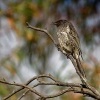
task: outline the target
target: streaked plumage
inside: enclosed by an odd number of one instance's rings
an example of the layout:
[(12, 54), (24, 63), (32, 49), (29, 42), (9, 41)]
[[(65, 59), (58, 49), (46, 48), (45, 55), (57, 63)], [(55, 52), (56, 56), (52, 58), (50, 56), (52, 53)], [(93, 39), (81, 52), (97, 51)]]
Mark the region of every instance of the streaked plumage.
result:
[[(80, 47), (80, 43), (78, 35), (74, 27), (71, 22), (70, 22), (66, 20), (59, 20), (53, 23), (57, 26), (57, 31), (58, 41), (60, 45), (61, 49), (62, 52), (67, 55), (72, 55), (73, 57), (76, 61), (77, 63), (77, 60), (80, 61), (81, 50)], [(83, 70), (82, 72), (82, 68), (79, 68), (79, 69), (83, 76), (85, 76)]]

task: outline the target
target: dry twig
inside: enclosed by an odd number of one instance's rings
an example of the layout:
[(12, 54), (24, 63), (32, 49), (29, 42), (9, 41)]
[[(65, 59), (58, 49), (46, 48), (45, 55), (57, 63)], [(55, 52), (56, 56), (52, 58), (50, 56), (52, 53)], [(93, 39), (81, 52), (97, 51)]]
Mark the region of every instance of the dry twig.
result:
[[(1, 83), (9, 85), (19, 86), (20, 88), (11, 93), (6, 97), (2, 100), (6, 100), (10, 98), (10, 97), (24, 89), (27, 89), (23, 95), (21, 95), (21, 97), (17, 100), (21, 100), (28, 92), (31, 92), (35, 94), (39, 97), (37, 100), (45, 100), (49, 98), (52, 98), (60, 96), (68, 92), (80, 93), (81, 94), (91, 97), (95, 99), (100, 100), (100, 94), (96, 89), (89, 85), (87, 81), (83, 77), (79, 71), (76, 66), (77, 66), (72, 56), (70, 55), (69, 54), (69, 58), (73, 64), (77, 73), (79, 76), (82, 82), (82, 84), (67, 83), (63, 82), (60, 81), (56, 79), (51, 75), (49, 73), (49, 75), (47, 74), (36, 76), (32, 78), (28, 81), (27, 82), (26, 84), (10, 83), (5, 80), (2, 81), (1, 79), (0, 82)], [(39, 93), (39, 92), (34, 89), (36, 87), (41, 85), (47, 85), (60, 86), (65, 87), (64, 90), (59, 91), (56, 93), (51, 95), (47, 95)], [(49, 33), (47, 30), (35, 27), (33, 27), (27, 23), (27, 27), (37, 31), (43, 32), (43, 33), (47, 34), (52, 41), (58, 49), (58, 50), (62, 51), (60, 49), (59, 43), (58, 45), (55, 40), (53, 38)], [(40, 78), (43, 78), (44, 77), (52, 80), (52, 82), (51, 82), (38, 81), (39, 77)], [(36, 84), (32, 86), (34, 87), (29, 87), (28, 85), (35, 80), (36, 80), (39, 82)]]

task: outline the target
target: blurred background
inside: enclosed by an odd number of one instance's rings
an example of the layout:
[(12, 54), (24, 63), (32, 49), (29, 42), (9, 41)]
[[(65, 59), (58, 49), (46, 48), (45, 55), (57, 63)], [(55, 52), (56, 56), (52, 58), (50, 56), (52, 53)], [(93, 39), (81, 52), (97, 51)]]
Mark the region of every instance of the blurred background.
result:
[[(45, 33), (37, 32), (27, 28), (26, 23), (27, 22), (28, 22), (33, 26), (35, 26), (41, 28), (47, 29), (54, 38), (55, 38), (55, 28), (51, 23), (59, 19), (67, 19), (71, 21), (74, 25), (79, 35), (81, 44), (81, 48), (83, 53), (83, 57), (82, 64), (86, 73), (87, 77), (89, 83), (93, 86), (99, 91), (100, 91), (100, 0), (0, 0), (0, 79), (4, 78), (8, 81), (11, 82), (15, 81), (17, 83), (24, 83), (36, 75), (44, 74), (51, 74), (59, 80), (66, 82), (71, 82), (78, 83), (81, 81), (76, 73), (74, 68), (69, 59), (68, 61), (65, 56), (59, 52), (52, 42)], [(67, 93), (59, 97), (50, 100), (93, 100), (90, 98), (83, 98), (83, 96), (79, 94), (69, 93)], [(12, 92), (15, 88), (14, 86), (10, 86), (6, 85), (0, 83), (0, 99)], [(63, 88), (60, 88), (52, 86), (40, 86), (42, 87), (38, 87), (38, 90), (43, 92), (41, 93), (51, 94), (56, 92)], [(36, 96), (32, 93), (28, 93), (22, 100), (35, 100)], [(21, 96), (23, 92), (21, 94), (21, 92), (11, 97), (10, 100), (16, 100)]]

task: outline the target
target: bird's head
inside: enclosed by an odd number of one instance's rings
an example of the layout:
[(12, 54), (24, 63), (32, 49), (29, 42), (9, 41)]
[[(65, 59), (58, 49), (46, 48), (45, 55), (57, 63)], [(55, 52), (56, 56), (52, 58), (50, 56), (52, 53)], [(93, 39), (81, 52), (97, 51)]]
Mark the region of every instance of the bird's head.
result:
[(66, 23), (66, 25), (70, 23), (66, 20), (58, 20), (52, 23), (58, 27), (62, 25), (65, 25)]

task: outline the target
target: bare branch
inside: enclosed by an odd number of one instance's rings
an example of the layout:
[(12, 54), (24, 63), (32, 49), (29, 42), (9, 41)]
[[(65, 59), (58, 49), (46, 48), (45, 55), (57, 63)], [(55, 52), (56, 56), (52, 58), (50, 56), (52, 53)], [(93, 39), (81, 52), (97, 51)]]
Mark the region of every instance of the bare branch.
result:
[(49, 36), (47, 37), (50, 37), (50, 38), (55, 45), (56, 43), (52, 36), (50, 35), (52, 34), (48, 34), (50, 33), (45, 29), (43, 29), (31, 26), (28, 22), (26, 23), (28, 28), (38, 31), (45, 33)]
[[(7, 82), (6, 80), (0, 80), (0, 84), (1, 83), (9, 85), (12, 85), (20, 87), (20, 88), (11, 93), (6, 97), (2, 100), (6, 100), (10, 98), (10, 97), (24, 89), (27, 89), (23, 94), (18, 100), (22, 100), (20, 99), (22, 98), (29, 92), (31, 92), (35, 94), (39, 97), (37, 100), (45, 100), (49, 98), (52, 98), (60, 96), (68, 92), (71, 92), (83, 94), (83, 95), (88, 96), (94, 98), (98, 100), (100, 100), (100, 94), (96, 89), (89, 85), (85, 78), (84, 78), (80, 72), (77, 67), (77, 65), (75, 61), (71, 55), (69, 55), (68, 58), (70, 59), (74, 66), (76, 71), (80, 78), (82, 82), (82, 84), (67, 83), (63, 82), (60, 81), (56, 79), (51, 75), (49, 74), (39, 75), (32, 78), (28, 81), (27, 80), (26, 84), (19, 84), (14, 82), (14, 83)], [(42, 94), (35, 90), (35, 86), (36, 87), (42, 85), (47, 85), (60, 86), (64, 87), (64, 90), (60, 90), (60, 91), (54, 94), (50, 95)], [(32, 29), (38, 31), (42, 32), (48, 35), (48, 36), (52, 41), (58, 49), (59, 50), (66, 56), (67, 56), (67, 55), (63, 53), (59, 45), (60, 44), (57, 44), (53, 38), (47, 30), (35, 27), (32, 26), (27, 23), (27, 27)], [(47, 82), (39, 80), (40, 78), (44, 78), (42, 77), (49, 79), (53, 80), (51, 81), (53, 82)], [(34, 81), (35, 80), (37, 80), (38, 83), (37, 83), (31, 87), (28, 86), (30, 83)]]
[[(25, 88), (29, 90), (37, 95), (41, 97), (43, 97), (43, 95), (42, 94), (38, 92), (34, 89), (31, 88), (26, 85), (15, 83), (10, 83), (5, 81), (1, 81), (0, 79), (0, 82), (6, 84), (10, 85), (19, 86), (23, 88)], [(5, 100), (9, 98), (10, 96), (7, 97), (2, 100)], [(17, 92), (13, 92), (13, 96), (15, 93)], [(21, 90), (20, 89), (20, 91), (21, 91)]]
[(20, 95), (22, 96), (17, 99), (20, 100), (26, 95), (26, 94), (30, 92), (30, 90), (26, 90), (28, 91), (24, 91), (26, 92), (22, 94), (24, 95)]
[[(79, 76), (83, 84), (82, 85), (85, 86), (85, 88), (87, 88), (92, 91), (96, 95), (100, 97), (100, 93), (94, 88), (89, 85), (85, 78), (81, 75), (81, 73), (79, 72), (79, 69), (77, 68), (77, 66), (72, 56), (70, 55), (68, 57), (71, 61), (72, 62), (75, 68), (76, 71)], [(62, 52), (62, 50), (61, 50), (60, 45), (56, 43), (53, 38), (51, 37), (50, 33), (47, 30), (46, 31), (44, 29), (42, 29), (42, 32), (46, 33), (47, 35), (50, 37), (54, 44), (55, 44), (56, 47), (58, 48), (58, 50), (60, 50), (61, 52), (66, 56), (68, 56)], [(27, 24), (29, 28), (31, 28), (32, 29), (35, 30), (35, 27), (34, 28), (31, 27), (30, 26), (29, 24)], [(37, 31), (41, 31), (41, 30), (40, 30), (37, 28)], [(77, 65), (81, 67), (80, 64)], [(44, 31), (43, 31), (44, 30)], [(49, 34), (49, 35), (48, 35)]]
[[(33, 81), (39, 78), (45, 77), (49, 78), (54, 81), (58, 81), (54, 78), (53, 77), (53, 76), (49, 74), (50, 75), (42, 75), (36, 76), (31, 79), (28, 81), (27, 82), (25, 85), (27, 86), (29, 84)], [(22, 87), (18, 89), (11, 93), (6, 97), (5, 98), (4, 100), (8, 99), (9, 98), (20, 91), (24, 89), (24, 87)], [(3, 83), (1, 80), (0, 82)]]
[[(24, 93), (25, 94), (21, 96), (18, 100), (19, 100), (29, 92), (29, 91), (34, 93), (39, 96), (39, 100), (40, 98), (44, 98), (44, 100), (48, 98), (53, 98), (61, 95), (67, 92), (71, 92), (70, 91), (72, 92), (84, 94), (88, 96), (92, 97), (99, 100), (100, 97), (95, 94), (89, 89), (83, 87), (79, 84), (69, 83), (59, 82), (61, 81), (57, 82), (59, 81), (50, 82), (38, 81), (40, 82), (36, 84), (32, 87), (31, 88), (26, 85), (14, 83), (10, 83), (5, 81), (1, 81), (0, 79), (0, 83), (8, 84), (9, 85), (20, 86), (21, 88), (20, 89), (24, 88), (22, 89), (26, 88), (28, 90)], [(40, 93), (34, 89), (31, 89), (36, 87), (40, 85), (46, 85), (61, 86), (66, 87), (66, 89), (60, 91), (52, 95), (45, 95)], [(32, 80), (44, 77), (47, 78), (52, 79), (53, 76), (49, 75), (38, 75), (40, 76), (36, 76), (29, 80), (27, 83), (31, 82), (29, 81), (31, 80), (32, 82)], [(4, 98), (3, 100), (6, 100), (16, 93), (17, 92), (13, 92), (13, 94)], [(22, 90), (17, 89), (20, 91)], [(53, 80), (55, 80), (54, 78)]]

